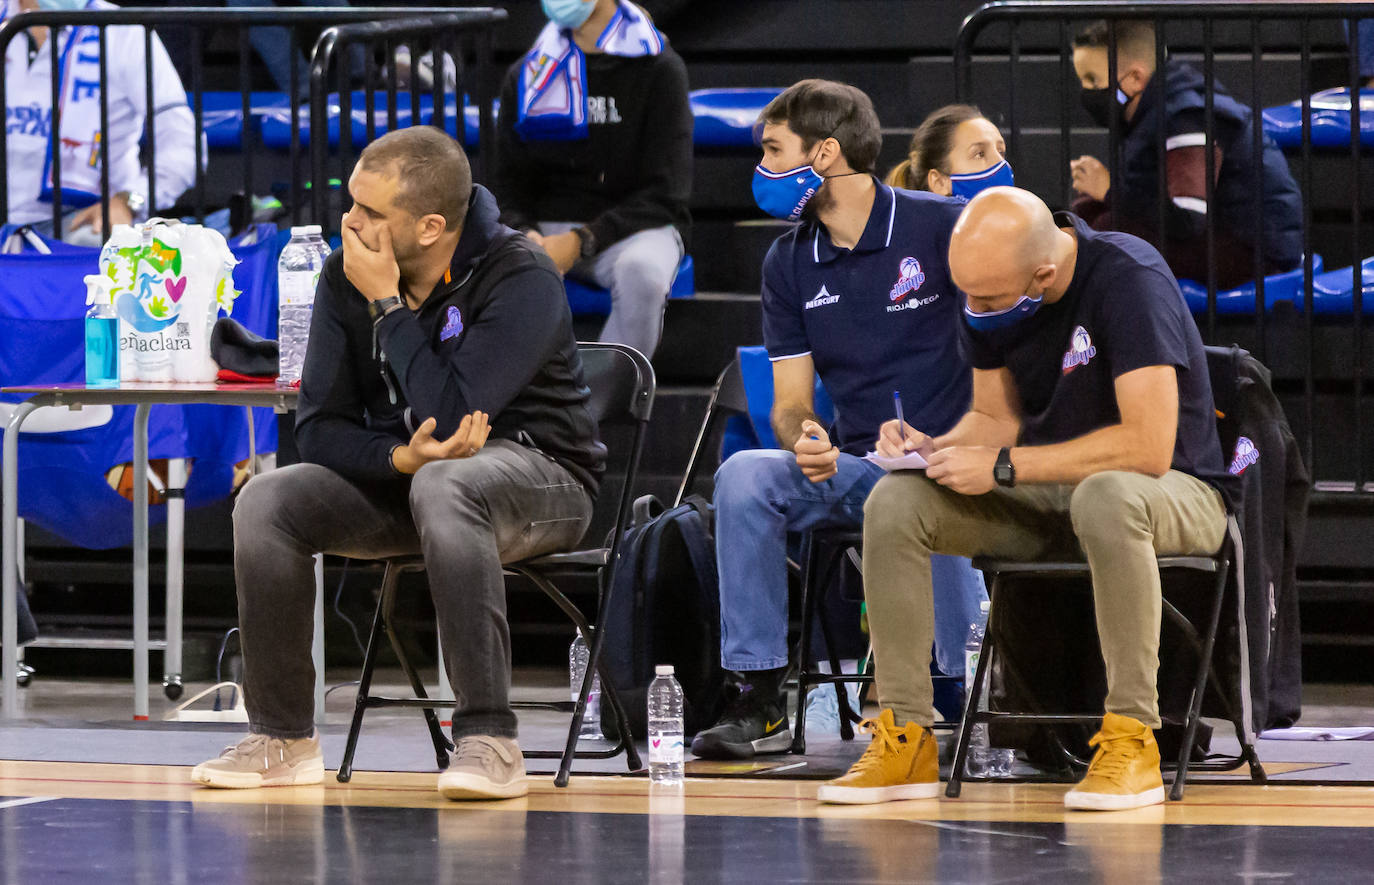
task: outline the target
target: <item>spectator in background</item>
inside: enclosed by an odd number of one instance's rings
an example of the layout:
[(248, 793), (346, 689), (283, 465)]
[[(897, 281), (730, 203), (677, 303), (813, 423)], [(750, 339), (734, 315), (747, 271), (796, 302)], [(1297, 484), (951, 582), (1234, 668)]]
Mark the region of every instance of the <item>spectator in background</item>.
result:
[[(82, 26), (61, 29), (54, 38), (47, 27), (29, 28), (25, 38), (11, 39), (6, 54), (6, 95), (8, 223), (29, 225), (43, 234), (52, 234), (53, 171), (52, 140), (57, 137), (63, 219), (62, 239), (75, 244), (100, 246), (106, 237), (102, 224), (100, 147), (102, 140), (108, 141), (110, 224), (130, 223), (147, 217), (151, 208), (171, 206), (194, 181), (195, 126), (182, 83), (156, 34), (152, 37), (153, 109), (146, 106), (143, 27), (113, 26), (107, 29), (109, 91), (106, 95), (109, 131), (104, 139), (100, 127), (99, 28)], [(101, 0), (6, 0), (5, 17), (36, 10), (108, 10), (116, 7)], [(147, 114), (153, 115), (156, 162), (156, 194), (147, 195), (147, 172), (139, 158)], [(63, 81), (59, 98), (61, 133), (52, 132), (51, 80), (55, 76)], [(49, 38), (58, 40), (58, 70), (53, 72)]]
[[(1081, 195), (1072, 208), (1096, 230), (1119, 229), (1158, 244), (1158, 177), (1164, 174), (1170, 202), (1164, 213), (1164, 243), (1160, 249), (1177, 277), (1207, 281), (1206, 215), (1208, 211), (1204, 77), (1193, 68), (1176, 60), (1168, 60), (1162, 75), (1157, 77), (1155, 33), (1149, 22), (1116, 22), (1116, 83), (1109, 82), (1109, 26), (1104, 22), (1095, 22), (1074, 38), (1073, 63), (1082, 88), (1082, 103), (1098, 124), (1109, 129), (1112, 116), (1118, 117), (1121, 182), (1112, 182), (1109, 168), (1096, 158), (1086, 155), (1071, 162), (1072, 188)], [(1214, 83), (1212, 212), (1215, 219), (1216, 281), (1225, 289), (1254, 279), (1254, 244), (1258, 235), (1265, 274), (1291, 270), (1301, 263), (1301, 196), (1280, 149), (1266, 136), (1261, 154), (1254, 153), (1253, 130), (1257, 116)], [(1166, 142), (1165, 170), (1158, 169), (1157, 137), (1162, 128)], [(1261, 212), (1256, 218), (1254, 192), (1257, 180), (1262, 190)]]
[(660, 340), (665, 302), (683, 254), (689, 222), (687, 203), (691, 188), (693, 118), (689, 106), (685, 66), (643, 10), (625, 0), (544, 0), (543, 7), (550, 20), (529, 52), (511, 68), (502, 88), (494, 187), (503, 211), (503, 221), (541, 243), (562, 273), (609, 289), (613, 305), (600, 339), (629, 345), (651, 356)]
[(939, 108), (928, 115), (913, 134), (908, 157), (891, 170), (885, 180), (885, 184), (910, 190), (924, 190), (943, 195), (970, 199), (984, 188), (1015, 184), (1012, 170), (1005, 158), (1005, 142), (998, 128), (983, 116), (977, 107), (965, 104), (953, 104)]

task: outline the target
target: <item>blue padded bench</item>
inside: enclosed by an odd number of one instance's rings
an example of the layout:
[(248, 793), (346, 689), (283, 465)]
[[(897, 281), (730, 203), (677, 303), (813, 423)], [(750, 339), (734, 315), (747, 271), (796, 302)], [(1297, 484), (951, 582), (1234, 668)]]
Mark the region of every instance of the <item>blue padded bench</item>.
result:
[(782, 88), (769, 87), (765, 88), (727, 88), (694, 90), (689, 94), (690, 104), (694, 119), (694, 143), (695, 147), (754, 149), (757, 145), (754, 135), (754, 128), (759, 114), (770, 101), (782, 92)]
[[(202, 93), (202, 127), (210, 149), (241, 149), (243, 132), (243, 112), (240, 92), (208, 91)], [(285, 119), (289, 117), (289, 101), (285, 93), (278, 92), (250, 92), (250, 116), (259, 129), (267, 116), (275, 114)], [(194, 96), (188, 93), (188, 104), (194, 109)]]
[[(611, 302), (609, 291), (596, 286), (569, 278), (565, 278), (564, 282), (571, 311), (574, 316), (606, 316), (610, 314)], [(694, 263), (691, 255), (685, 255), (680, 264), (669, 294), (669, 298), (691, 298), (695, 293)]]
[[(1303, 268), (1264, 277), (1266, 310), (1273, 311), (1279, 302), (1289, 302), (1300, 312), (1303, 305)], [(1253, 281), (1241, 286), (1217, 292), (1216, 311), (1220, 315), (1254, 314), (1256, 287)], [(1207, 289), (1206, 284), (1187, 279), (1179, 279), (1179, 286), (1191, 311), (1197, 314), (1205, 313), (1207, 309)], [(1314, 277), (1324, 269), (1322, 256), (1313, 254), (1313, 269)], [(1347, 287), (1350, 280), (1347, 268)]]
[[(1320, 91), (1311, 95), (1311, 144), (1316, 148), (1350, 148), (1350, 91), (1343, 87)], [(1293, 149), (1301, 147), (1302, 129), (1302, 110), (1300, 100), (1288, 104), (1267, 108), (1262, 111), (1263, 129), (1281, 149)], [(1360, 93), (1360, 142), (1363, 147), (1374, 147), (1374, 90), (1362, 89)]]
[[(265, 116), (261, 123), (264, 146), (284, 150), (289, 148), (292, 129), (289, 108), (285, 105)], [(351, 93), (351, 138), (356, 149), (366, 144), (367, 114), (364, 91), (358, 90)], [(327, 98), (329, 144), (331, 148), (338, 147), (340, 133), (339, 121), (341, 108), (338, 93), (331, 93)], [(480, 116), (476, 107), (464, 106), (464, 144), (470, 148), (476, 145), (478, 138), (478, 124)], [(402, 129), (412, 125), (411, 92), (403, 90), (396, 94), (397, 127)], [(375, 132), (378, 136), (386, 133), (388, 129), (387, 92), (376, 92), (374, 108)], [(423, 92), (419, 97), (419, 124), (426, 125), (433, 121), (433, 94)], [(308, 104), (301, 107), (300, 142), (303, 146), (309, 144), (311, 129)], [(456, 137), (455, 102), (451, 97), (445, 109), (446, 129)]]
[[(1352, 315), (1354, 310), (1352, 266), (1313, 275), (1313, 309), (1315, 315)], [(1374, 314), (1374, 256), (1361, 261), (1362, 316), (1368, 317)]]

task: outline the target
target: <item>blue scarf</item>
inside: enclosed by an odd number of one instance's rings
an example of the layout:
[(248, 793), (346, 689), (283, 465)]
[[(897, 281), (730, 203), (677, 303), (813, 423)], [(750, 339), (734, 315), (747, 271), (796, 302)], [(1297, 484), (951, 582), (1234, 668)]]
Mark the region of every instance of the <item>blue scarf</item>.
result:
[[(571, 38), (571, 32), (550, 22), (545, 27), (524, 59), (518, 85), (518, 108), (515, 131), (523, 141), (567, 141), (582, 140), (588, 137), (585, 55)], [(620, 0), (616, 12), (596, 42), (596, 48), (607, 54), (624, 57), (654, 56), (661, 53), (666, 41), (642, 9), (627, 0)]]

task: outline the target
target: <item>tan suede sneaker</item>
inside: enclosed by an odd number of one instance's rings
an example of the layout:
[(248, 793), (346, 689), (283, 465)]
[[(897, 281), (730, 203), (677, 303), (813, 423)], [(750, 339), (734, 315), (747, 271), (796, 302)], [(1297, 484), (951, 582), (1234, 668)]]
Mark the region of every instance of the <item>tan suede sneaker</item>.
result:
[(520, 797), (528, 794), (528, 784), (521, 751), (515, 739), (484, 735), (474, 735), (458, 738), (453, 759), (448, 769), (440, 774), (438, 780), (438, 791), (446, 798), (454, 800), (488, 800)]
[(251, 734), (235, 746), (225, 748), (218, 758), (197, 765), (190, 776), (194, 782), (216, 788), (241, 789), (264, 787), (318, 784), (323, 782), (324, 766), (317, 732), (308, 738), (283, 740), (259, 734)]
[(842, 804), (870, 804), (891, 801), (937, 797), (940, 789), (937, 743), (931, 730), (909, 721), (901, 730), (896, 727), (892, 709), (883, 709), (877, 719), (866, 719), (859, 726), (859, 732), (873, 734), (872, 741), (863, 755), (844, 776), (823, 785), (818, 789), (817, 800), (824, 802)]
[(1137, 808), (1164, 803), (1164, 794), (1159, 751), (1152, 729), (1135, 719), (1108, 712), (1104, 716), (1101, 728), (1089, 743), (1097, 749), (1084, 779), (1064, 796), (1066, 808), (1081, 810), (1120, 810)]

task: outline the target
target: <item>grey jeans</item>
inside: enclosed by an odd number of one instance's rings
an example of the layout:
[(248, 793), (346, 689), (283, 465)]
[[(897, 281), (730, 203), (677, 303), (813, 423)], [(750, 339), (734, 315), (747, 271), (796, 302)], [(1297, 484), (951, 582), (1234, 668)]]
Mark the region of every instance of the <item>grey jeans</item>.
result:
[[(674, 226), (668, 225), (639, 231), (611, 245), (591, 258), (581, 260), (568, 271), (569, 277), (590, 282), (610, 291), (612, 304), (611, 311), (600, 335), (600, 341), (628, 345), (651, 357), (661, 338), (666, 301), (684, 252), (681, 236)], [(540, 222), (539, 229), (544, 235), (557, 235), (578, 226), (567, 222)]]
[(511, 661), (502, 564), (573, 547), (584, 534), (592, 513), (592, 500), (582, 484), (565, 468), (536, 451), (505, 440), (492, 440), (474, 457), (428, 463), (409, 481), (358, 483), (317, 464), (296, 464), (256, 476), (242, 489), (234, 510), (235, 568), (244, 663), (244, 694), (252, 732), (287, 739), (312, 734), (314, 669), (310, 654), (315, 589), (312, 556), (318, 552), (364, 558), (423, 553), (450, 684), (455, 691), (454, 737), (476, 734), (516, 737), (518, 723), (508, 701)]

